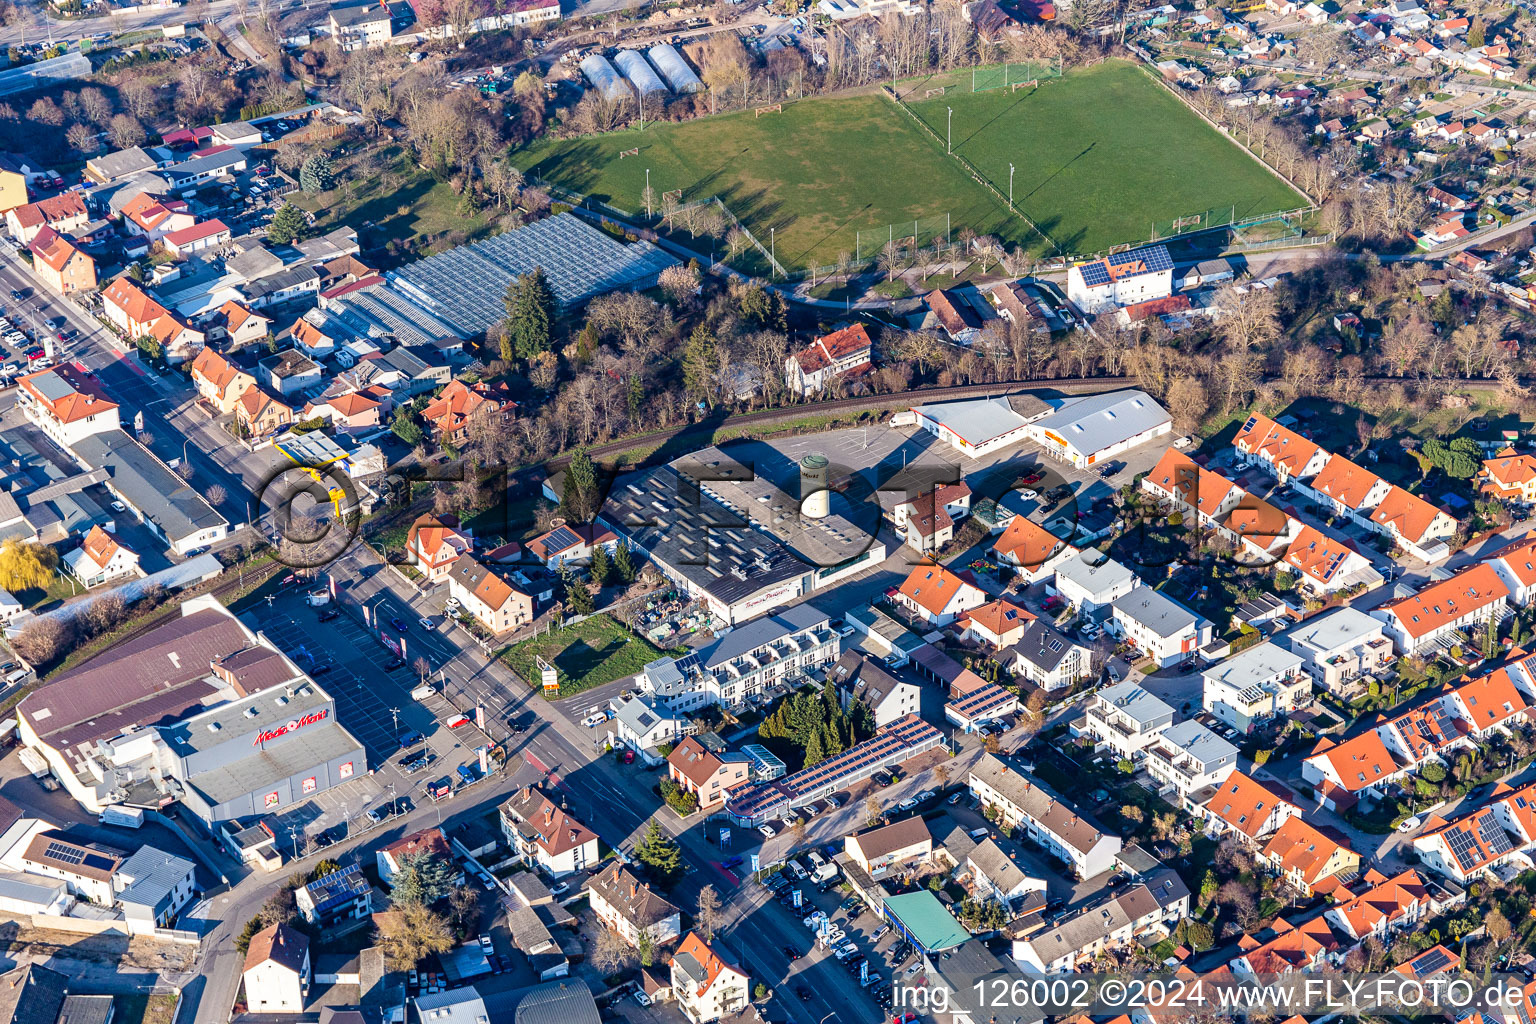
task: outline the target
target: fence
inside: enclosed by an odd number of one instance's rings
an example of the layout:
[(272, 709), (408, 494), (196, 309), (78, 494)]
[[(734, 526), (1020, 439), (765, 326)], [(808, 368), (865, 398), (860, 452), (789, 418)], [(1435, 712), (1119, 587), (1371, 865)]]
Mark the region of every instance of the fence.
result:
[(1225, 251), (1232, 253), (1242, 253), (1259, 252), (1291, 248), (1298, 248), (1331, 244), (1337, 238), (1333, 232), (1324, 235), (1289, 237), (1260, 242), (1246, 243), (1228, 247)]
[(992, 91), (1043, 79), (1059, 78), (1062, 73), (1061, 59), (1042, 62), (1006, 63), (999, 66), (972, 68), (970, 92)]

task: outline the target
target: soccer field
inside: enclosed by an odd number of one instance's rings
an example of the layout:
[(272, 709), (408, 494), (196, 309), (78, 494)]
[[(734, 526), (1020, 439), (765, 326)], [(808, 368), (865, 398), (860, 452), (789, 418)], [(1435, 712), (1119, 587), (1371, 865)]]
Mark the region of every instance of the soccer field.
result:
[[(790, 272), (855, 252), (855, 232), (863, 232), (862, 256), (884, 243), (889, 224), (901, 238), (904, 223), (923, 218), (920, 241), (926, 245), (947, 215), (954, 232), (963, 227), (1047, 254), (1051, 248), (889, 100), (879, 96), (845, 96), (786, 104), (782, 113), (739, 113), (579, 139), (545, 139), (512, 154), (519, 169), (627, 211), (642, 211), (647, 170), (655, 195), (681, 188), (686, 202), (718, 195), (767, 247), (773, 234), (779, 260)], [(1030, 90), (970, 93), (952, 85), (944, 96), (912, 102), (913, 109), (943, 138), (948, 107), (954, 108), (954, 146), (1006, 195), (1009, 159), (1015, 163), (1015, 202), (1067, 252), (1088, 252), (1148, 238), (1153, 223), (1215, 207), (1245, 215), (1295, 208), (1306, 202), (1129, 63), (1109, 61)]]
[(1006, 195), (1010, 160), (1014, 165), (1014, 203), (1067, 253), (1091, 252), (1151, 237), (1154, 220), (1163, 234), (1175, 218), (1217, 209), (1222, 223), (1234, 210), (1238, 219), (1305, 206), (1309, 202), (1197, 116), (1136, 66), (1121, 61), (1109, 61), (1032, 89), (958, 93), (908, 103), (940, 137), (945, 137), (949, 109), (953, 108), (952, 145)]
[[(956, 230), (967, 224), (982, 233), (999, 233), (1015, 244), (1026, 241), (1027, 226), (952, 162), (891, 101), (874, 95), (788, 103), (780, 113), (726, 115), (578, 139), (541, 141), (513, 155), (518, 168), (626, 211), (642, 211), (647, 168), (655, 195), (681, 187), (686, 202), (718, 195), (767, 247), (774, 229), (778, 261), (792, 272), (812, 261), (828, 265), (842, 252), (855, 253), (855, 231), (883, 234), (888, 223), (949, 215)], [(620, 152), (637, 147), (640, 153), (620, 159)]]

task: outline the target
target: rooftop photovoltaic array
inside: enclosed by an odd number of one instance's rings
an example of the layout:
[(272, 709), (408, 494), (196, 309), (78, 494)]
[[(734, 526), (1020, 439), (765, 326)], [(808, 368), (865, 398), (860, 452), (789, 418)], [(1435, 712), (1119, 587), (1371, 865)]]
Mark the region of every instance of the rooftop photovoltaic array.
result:
[(1424, 976), (1433, 974), (1451, 963), (1451, 959), (1442, 949), (1436, 948), (1413, 960), (1410, 965), (1415, 976)]
[(1138, 263), (1144, 264), (1134, 273), (1153, 273), (1172, 269), (1173, 263), (1166, 247), (1161, 245), (1153, 245), (1139, 248), (1116, 254), (1080, 267), (1084, 282), (1090, 287), (1104, 285), (1121, 276), (1129, 276), (1127, 270), (1121, 270)]

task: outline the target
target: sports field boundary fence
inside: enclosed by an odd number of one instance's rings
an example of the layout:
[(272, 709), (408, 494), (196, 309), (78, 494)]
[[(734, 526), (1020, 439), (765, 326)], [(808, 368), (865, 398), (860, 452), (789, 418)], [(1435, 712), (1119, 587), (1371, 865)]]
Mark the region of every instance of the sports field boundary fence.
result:
[(884, 86), (881, 91), (895, 106), (909, 117), (918, 125), (925, 135), (951, 158), (957, 162), (971, 175), (972, 179), (992, 193), (1011, 213), (1023, 220), (1032, 232), (1049, 243), (1053, 251), (1060, 256), (1062, 251), (1054, 239), (1029, 217), (1021, 212), (1003, 193), (964, 156), (954, 151), (890, 86)]

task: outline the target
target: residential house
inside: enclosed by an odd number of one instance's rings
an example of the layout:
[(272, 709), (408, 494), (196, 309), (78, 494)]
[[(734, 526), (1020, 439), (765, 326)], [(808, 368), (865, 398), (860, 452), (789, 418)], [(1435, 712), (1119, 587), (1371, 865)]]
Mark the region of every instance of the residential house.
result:
[(313, 315), (324, 316), (317, 310), (298, 318), (290, 327), (288, 333), (294, 347), (308, 357), (317, 361), (328, 359), (336, 354), (337, 344), (336, 339), (307, 317)]
[(257, 365), (258, 380), (285, 399), (317, 388), (323, 382), (324, 372), (320, 365), (296, 349), (288, 349), (260, 360)]
[(617, 934), (632, 948), (638, 945), (640, 933), (644, 931), (657, 948), (676, 939), (680, 936), (681, 911), (629, 870), (623, 862), (616, 860), (588, 881), (587, 890), (591, 907), (599, 921)]
[(446, 837), (441, 828), (425, 828), (409, 834), (375, 851), (376, 868), (381, 882), (388, 885), (403, 863), (411, 859), (419, 857), (433, 857), (447, 862), (456, 863)]
[(264, 341), (270, 331), (272, 320), (266, 316), (256, 313), (236, 300), (230, 299), (220, 306), (208, 327), (208, 340), (227, 340), (229, 349), (233, 350), (252, 344)]
[(1402, 549), (1423, 561), (1432, 562), (1446, 558), (1451, 553), (1444, 542), (1456, 532), (1458, 525), (1455, 519), (1423, 499), (1394, 484), (1370, 514), (1370, 519), (1377, 531), (1387, 536)]
[(458, 517), (448, 514), (439, 515), (428, 513), (419, 517), (412, 523), (406, 539), (406, 559), (431, 583), (436, 583), (448, 577), (454, 562), (473, 550), (473, 539), (469, 533), (463, 530)]
[(1046, 929), (1014, 939), (1012, 953), (1015, 963), (1026, 970), (1048, 973), (1068, 973), (1109, 950), (1132, 945), (1151, 945), (1171, 934), (1179, 921), (1189, 916), (1189, 890), (1174, 872), (1164, 868), (1056, 921)]
[(873, 880), (878, 881), (902, 870), (922, 866), (933, 856), (935, 846), (931, 832), (921, 816), (914, 816), (844, 837), (845, 853)]
[(515, 412), (517, 403), (513, 402), (509, 391), (503, 386), (483, 382), (467, 383), (459, 379), (454, 379), (422, 409), (421, 416), (439, 441), (459, 442), (467, 438), (470, 421), (477, 416), (499, 415), (509, 419)]
[(1052, 534), (1041, 526), (1023, 516), (1017, 516), (993, 543), (993, 552), (1003, 562), (1014, 567), (1019, 576), (1027, 583), (1034, 583), (1053, 576), (1060, 565), (1078, 554), (1078, 549)]
[(692, 1024), (707, 1024), (733, 1015), (747, 1007), (751, 999), (749, 977), (741, 968), (728, 961), (695, 932), (689, 932), (671, 961), (671, 985), (678, 1007)]
[(1498, 550), (1485, 560), (1495, 571), (1510, 593), (1510, 600), (1516, 605), (1523, 608), (1531, 604), (1536, 595), (1536, 529)]
[(1371, 578), (1379, 579), (1369, 561), (1345, 541), (1329, 537), (1310, 525), (1303, 524), (1295, 538), (1288, 546), (1277, 568), (1296, 577), (1304, 588), (1325, 595), (1367, 583)]
[(221, 415), (234, 413), (242, 397), (248, 390), (256, 387), (256, 378), (241, 370), (219, 353), (205, 346), (191, 363), (190, 378), (201, 399), (209, 404)]
[(266, 1014), (298, 1014), (304, 1011), (311, 978), (308, 937), (285, 924), (277, 923), (257, 932), (250, 941), (243, 970), (245, 1001), (250, 1012)]
[(88, 589), (120, 578), (140, 575), (139, 556), (99, 525), (93, 525), (81, 545), (64, 556), (62, 560), (69, 572)]
[(8, 210), (4, 215), (8, 232), (20, 244), (28, 246), (45, 227), (61, 234), (72, 235), (88, 224), (90, 217), (84, 193), (77, 191), (68, 191)]
[(1416, 594), (1390, 601), (1373, 610), (1371, 614), (1383, 622), (1385, 634), (1391, 638), (1398, 654), (1415, 655), (1467, 629), (1480, 632), (1490, 618), (1500, 622), (1505, 617), (1510, 592), (1493, 566), (1485, 562), (1469, 567), (1442, 581), (1430, 583)]
[(1232, 972), (1252, 974), (1286, 974), (1294, 972), (1309, 972), (1331, 964), (1336, 960), (1341, 945), (1325, 917), (1316, 916), (1296, 926), (1282, 918), (1277, 918), (1269, 927), (1274, 934), (1264, 943), (1246, 934), (1239, 942), (1240, 955), (1227, 962)]
[(162, 240), (167, 233), (192, 227), (197, 222), (187, 203), (181, 199), (162, 196), (145, 190), (136, 195), (121, 207), (120, 214), (123, 226), (129, 235), (141, 237), (150, 245)]
[(235, 407), (235, 419), (244, 436), (250, 439), (261, 439), (273, 436), (289, 428), (295, 421), (293, 409), (260, 387), (252, 385), (242, 393)]
[(393, 37), (393, 15), (387, 5), (368, 2), (339, 4), (330, 8), (328, 15), (329, 33), (343, 51), (383, 46)]
[(1360, 867), (1360, 855), (1341, 842), (1329, 837), (1298, 815), (1286, 819), (1259, 851), (1259, 862), (1305, 896), (1330, 893)]
[(1043, 900), (1046, 889), (1046, 880), (1028, 875), (1010, 855), (990, 837), (976, 844), (966, 855), (960, 867), (968, 874), (971, 891), (981, 899), (993, 900), (1011, 910), (1014, 900), (1032, 893), (1040, 894), (1037, 898)]
[(935, 565), (918, 565), (898, 589), (894, 599), (917, 618), (933, 626), (946, 626), (955, 621), (963, 614), (986, 603), (986, 595), (977, 587), (941, 566)]
[(1037, 618), (1028, 624), (1019, 641), (1009, 650), (1012, 660), (1008, 667), (1013, 674), (1027, 679), (1042, 689), (1050, 691), (1066, 688), (1091, 675), (1093, 669), (1092, 652), (1053, 627), (1045, 619)]
[(551, 529), (526, 543), (524, 550), (547, 568), (554, 570), (570, 565), (584, 565), (590, 562), (595, 549), (602, 547), (611, 557), (617, 549), (619, 536), (599, 524), (569, 524), (557, 519)]
[(122, 912), (129, 934), (148, 934), (159, 928), (170, 928), (175, 923), (181, 909), (191, 902), (196, 886), (197, 867), (193, 861), (149, 846), (139, 846), (120, 864), (113, 879), (117, 908)]
[(1273, 783), (1261, 782), (1239, 771), (1233, 771), (1204, 803), (1185, 806), (1204, 821), (1207, 833), (1219, 837), (1230, 834), (1253, 846), (1272, 834), (1288, 819), (1302, 814), (1302, 809), (1294, 803), (1292, 794)]
[(1300, 486), (1332, 513), (1345, 515), (1363, 527), (1370, 529), (1370, 514), (1388, 494), (1392, 486), (1375, 474), (1359, 466), (1343, 456), (1334, 453), (1312, 480), (1300, 482)]
[(680, 741), (667, 757), (669, 777), (682, 789), (695, 795), (699, 809), (707, 814), (723, 806), (731, 791), (751, 782), (751, 761), (745, 754), (712, 751), (690, 735)]
[(869, 711), (877, 728), (882, 728), (912, 714), (921, 714), (921, 687), (892, 675), (877, 663), (850, 649), (828, 668), (826, 678), (834, 683), (842, 707), (849, 711), (855, 702), (862, 702)]
[(968, 733), (986, 723), (995, 721), (1016, 713), (1020, 709), (1018, 694), (985, 680), (970, 670), (962, 670), (949, 685), (949, 697), (944, 706), (945, 719)]
[(598, 840), (596, 834), (578, 821), (541, 789), (529, 786), (520, 790), (501, 805), (500, 816), (503, 832), (510, 846), (525, 863), (538, 866), (557, 879), (598, 863)]
[(381, 402), (365, 393), (355, 391), (315, 399), (306, 404), (303, 414), (305, 420), (318, 418), (325, 420), (336, 431), (343, 434), (351, 434), (377, 430), (381, 425)]
[(32, 271), (44, 284), (55, 292), (62, 294), (93, 291), (97, 287), (96, 262), (64, 236), (45, 226), (39, 230), (28, 247), (32, 255)]
[(871, 340), (863, 324), (854, 324), (817, 338), (805, 349), (790, 356), (785, 365), (786, 386), (798, 395), (806, 396), (824, 391), (832, 381), (840, 377), (857, 377), (873, 369)]
[(1022, 829), (1026, 836), (1069, 865), (1077, 878), (1087, 879), (1113, 868), (1122, 846), (1121, 838), (1106, 833), (1086, 815), (1027, 775), (1014, 770), (994, 756), (986, 753), (967, 775), (966, 782), (972, 794), (986, 807), (996, 809), (1000, 827)]
[(1536, 455), (1519, 455), (1507, 449), (1493, 458), (1484, 461), (1476, 480), (1484, 492), (1500, 498), (1512, 498), (1528, 502), (1536, 501)]
[(500, 635), (514, 631), (532, 623), (534, 616), (533, 597), (516, 587), (495, 570), (471, 557), (461, 557), (452, 563), (447, 576), (450, 596), (457, 599), (461, 608), (494, 634)]
[[(1425, 823), (1423, 832), (1412, 841), (1421, 865), (1464, 886), (1511, 861), (1526, 870), (1532, 866), (1530, 856), (1520, 851), (1533, 837), (1528, 833), (1522, 836), (1512, 830), (1511, 806), (1501, 802), (1479, 807), (1449, 823), (1438, 816), (1431, 816)], [(1525, 823), (1529, 823), (1529, 808), (1518, 808)]]
[(1184, 659), (1193, 658), (1195, 652), (1210, 641), (1213, 625), (1176, 601), (1148, 587), (1139, 587), (1112, 603), (1110, 619), (1106, 623), (1106, 628), (1128, 640), (1160, 667), (1166, 667)]
[(1282, 641), (1302, 659), (1302, 667), (1318, 687), (1337, 696), (1351, 698), (1361, 686), (1360, 680), (1371, 673), (1387, 669), (1395, 660), (1391, 640), (1385, 636), (1383, 622), (1358, 609), (1347, 607), (1333, 610), (1307, 620), (1286, 633)]
[(954, 291), (939, 289), (929, 293), (924, 301), (929, 313), (924, 322), (926, 326), (930, 319), (956, 344), (968, 345), (974, 342), (980, 335), (983, 322), (977, 313), (964, 298)]
[(1167, 727), (1145, 751), (1144, 766), (1150, 776), (1162, 785), (1161, 792), (1176, 794), (1175, 807), (1192, 794), (1219, 785), (1236, 770), (1239, 749), (1198, 722), (1190, 720)]
[(293, 891), (297, 909), (306, 922), (327, 928), (368, 917), (372, 909), (372, 889), (359, 864), (352, 863), (321, 877)]
[(1340, 743), (1325, 737), (1316, 746), (1313, 753), (1302, 762), (1302, 778), (1316, 788), (1319, 803), (1337, 810), (1346, 810), (1361, 798), (1374, 799), (1382, 795), (1390, 784), (1406, 776), (1411, 766), (1398, 763), (1376, 730), (1370, 729)]
[(1113, 311), (1118, 308), (1170, 296), (1173, 291), (1173, 263), (1165, 245), (1152, 245), (1129, 250), (1093, 261), (1074, 265), (1068, 271), (1067, 299), (1086, 315), (1093, 315)]
[(1093, 738), (1096, 749), (1108, 748), (1121, 760), (1140, 761), (1146, 752), (1172, 724), (1175, 712), (1173, 708), (1135, 682), (1129, 680), (1098, 690), (1089, 701), (1084, 718), (1072, 724), (1073, 730)]
[(1058, 564), (1050, 587), (1074, 609), (1084, 615), (1095, 619), (1102, 618), (1114, 601), (1129, 594), (1139, 584), (1139, 580), (1132, 571), (1096, 549), (1086, 549)]
[(952, 538), (954, 524), (969, 514), (971, 490), (963, 481), (955, 484), (946, 484), (895, 505), (893, 515), (897, 532), (903, 535), (908, 545), (923, 554), (935, 552)]
[(1373, 938), (1387, 945), (1393, 935), (1418, 926), (1430, 916), (1433, 903), (1428, 885), (1415, 869), (1408, 869), (1389, 879), (1373, 869), (1363, 878), (1369, 888), (1346, 902), (1339, 903), (1325, 911), (1324, 917), (1339, 930), (1358, 942)]
[(963, 639), (975, 640), (988, 645), (995, 652), (1012, 646), (1021, 640), (1028, 625), (1037, 618), (1034, 614), (1007, 600), (999, 598), (966, 612), (957, 619), (954, 626)]
[(1302, 669), (1303, 659), (1298, 654), (1272, 643), (1262, 643), (1242, 651), (1202, 672), (1204, 709), (1226, 724), (1245, 734), (1276, 717), (1286, 717), (1311, 700), (1311, 678)]
[(1509, 667), (1501, 667), (1483, 676), (1463, 680), (1440, 699), (1445, 711), (1464, 726), (1467, 735), (1479, 741), (1489, 738), (1496, 732), (1508, 735), (1511, 726), (1530, 721), (1530, 706), (1511, 676)]
[(1232, 443), (1241, 464), (1262, 468), (1282, 483), (1308, 479), (1320, 472), (1329, 459), (1329, 453), (1314, 442), (1260, 413), (1250, 413)]
[(21, 376), (18, 381), (19, 389), (17, 402), (27, 420), (37, 426), (54, 441), (66, 449), (72, 448), (81, 439), (100, 433), (117, 430), (120, 426), (118, 406), (107, 398), (95, 379), (79, 373), (70, 364), (61, 364)]

